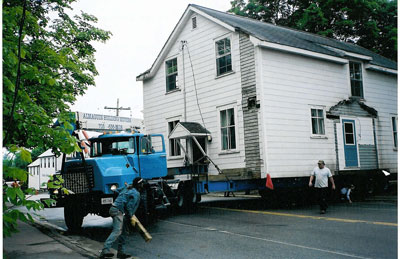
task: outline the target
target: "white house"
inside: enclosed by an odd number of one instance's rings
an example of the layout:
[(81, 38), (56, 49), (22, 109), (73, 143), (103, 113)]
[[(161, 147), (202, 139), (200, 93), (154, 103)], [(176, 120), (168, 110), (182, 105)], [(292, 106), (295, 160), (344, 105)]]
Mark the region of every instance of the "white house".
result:
[(27, 166), (29, 175), (28, 178), (28, 188), (35, 188), (33, 189), (39, 190), (40, 186), (40, 179), (39, 181), (40, 175), (40, 159), (38, 159), (36, 160)]
[(52, 152), (51, 148), (40, 155), (35, 161), (28, 165), (29, 178), (28, 183), (28, 188), (35, 188), (36, 190), (43, 189), (47, 189), (47, 183), (51, 175), (55, 174), (57, 171), (61, 170), (62, 160), (61, 156), (57, 158)]
[[(319, 159), (323, 159), (331, 170), (336, 172), (384, 169), (397, 174), (397, 63), (358, 46), (308, 33), (274, 25), (194, 5), (189, 5), (150, 69), (136, 77), (143, 82), (144, 100), (144, 118), (147, 133), (162, 133), (166, 138), (179, 122), (197, 122), (210, 132), (212, 138), (205, 142), (205, 151), (224, 172), (239, 172), (243, 175), (249, 175), (264, 178), (268, 172), (272, 178), (307, 177)], [(184, 157), (176, 140), (170, 139), (167, 143), (169, 169), (182, 166)], [(210, 174), (217, 174), (217, 170), (210, 165)]]

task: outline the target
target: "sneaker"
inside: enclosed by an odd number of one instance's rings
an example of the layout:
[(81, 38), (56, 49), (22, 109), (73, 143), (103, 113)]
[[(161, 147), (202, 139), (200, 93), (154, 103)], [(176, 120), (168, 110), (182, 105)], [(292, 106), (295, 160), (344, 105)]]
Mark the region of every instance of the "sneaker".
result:
[(321, 214), (325, 214), (327, 212), (325, 210), (321, 210), (320, 213)]
[(128, 254), (122, 253), (117, 253), (117, 258), (121, 258), (122, 259), (127, 258), (131, 258), (132, 256)]

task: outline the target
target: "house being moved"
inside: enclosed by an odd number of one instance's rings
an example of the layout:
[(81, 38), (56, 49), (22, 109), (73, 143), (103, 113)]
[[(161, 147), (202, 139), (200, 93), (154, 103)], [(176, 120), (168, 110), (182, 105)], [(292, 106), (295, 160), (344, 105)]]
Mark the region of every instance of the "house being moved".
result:
[[(197, 122), (209, 132), (201, 144), (207, 154), (224, 173), (244, 177), (265, 178), (267, 173), (278, 182), (285, 179), (307, 179), (319, 159), (323, 159), (328, 167), (336, 174), (350, 172), (360, 174), (370, 171), (386, 170), (397, 174), (397, 63), (356, 45), (300, 31), (226, 13), (195, 5), (189, 5), (150, 69), (138, 76), (137, 80), (143, 82), (144, 107), (144, 121), (148, 133), (161, 133), (167, 138), (180, 122)], [(185, 157), (178, 144), (188, 147), (184, 141), (171, 138), (167, 141), (168, 168), (178, 168), (184, 163)], [(214, 166), (210, 166), (209, 175), (219, 174)]]

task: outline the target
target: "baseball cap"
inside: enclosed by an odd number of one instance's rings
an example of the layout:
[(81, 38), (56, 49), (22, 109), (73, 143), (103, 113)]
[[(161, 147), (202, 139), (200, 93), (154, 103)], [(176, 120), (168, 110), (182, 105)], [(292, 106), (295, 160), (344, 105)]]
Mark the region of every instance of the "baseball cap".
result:
[(319, 160), (318, 163), (318, 164), (322, 164), (325, 165), (325, 162), (323, 160)]

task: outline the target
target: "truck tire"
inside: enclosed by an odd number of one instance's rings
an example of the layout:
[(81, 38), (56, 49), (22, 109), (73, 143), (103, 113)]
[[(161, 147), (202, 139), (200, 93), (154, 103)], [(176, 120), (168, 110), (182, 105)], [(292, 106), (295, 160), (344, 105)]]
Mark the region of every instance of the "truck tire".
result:
[(192, 183), (188, 181), (189, 182), (181, 182), (178, 187), (177, 198), (177, 205), (178, 209), (182, 212), (189, 212), (193, 211), (196, 207), (197, 203), (201, 200), (201, 196), (195, 193)]
[(150, 190), (145, 189), (141, 194), (141, 199), (138, 210), (137, 209), (136, 215), (141, 223), (145, 226), (149, 225), (151, 223), (152, 219), (151, 207), (153, 207), (151, 203), (152, 199), (153, 201), (153, 196), (148, 193), (152, 191)]
[(64, 219), (67, 227), (70, 232), (74, 233), (78, 232), (81, 228), (82, 227), (83, 219), (85, 216), (80, 209), (76, 207), (72, 204), (66, 204), (64, 208)]

